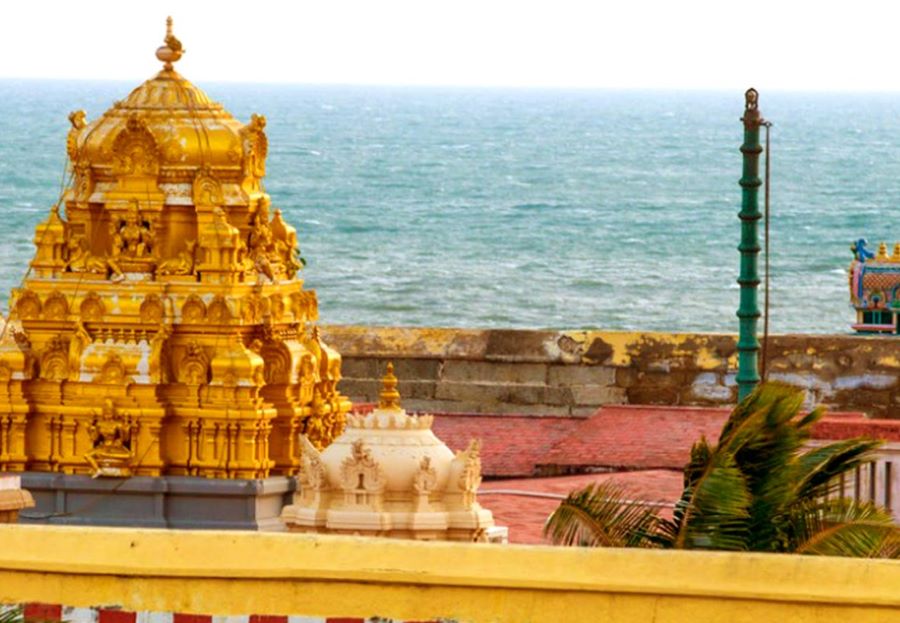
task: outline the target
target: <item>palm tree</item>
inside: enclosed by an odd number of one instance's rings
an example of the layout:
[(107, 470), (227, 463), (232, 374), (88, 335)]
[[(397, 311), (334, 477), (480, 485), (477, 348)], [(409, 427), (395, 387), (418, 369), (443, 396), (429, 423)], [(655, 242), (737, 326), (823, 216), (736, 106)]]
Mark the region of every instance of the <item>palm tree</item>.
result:
[(900, 529), (893, 522), (889, 511), (869, 503), (839, 497), (839, 478), (871, 460), (880, 442), (863, 438), (849, 439), (813, 449), (803, 449), (814, 424), (825, 414), (821, 408), (801, 415), (803, 392), (785, 385), (770, 382), (757, 389), (733, 410), (715, 447), (702, 438), (692, 447), (690, 460), (684, 471), (684, 489), (670, 520), (638, 502), (628, 501), (623, 488), (610, 484), (595, 484), (571, 493), (548, 519), (543, 532), (553, 543), (571, 545), (777, 552), (864, 557), (900, 557)]

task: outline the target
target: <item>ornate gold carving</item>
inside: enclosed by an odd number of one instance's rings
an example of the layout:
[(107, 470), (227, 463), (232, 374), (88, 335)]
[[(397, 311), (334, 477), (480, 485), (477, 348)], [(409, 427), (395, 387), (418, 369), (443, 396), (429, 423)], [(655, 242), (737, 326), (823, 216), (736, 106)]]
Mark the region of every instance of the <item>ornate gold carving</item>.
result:
[(134, 114), (128, 118), (125, 128), (117, 136), (112, 145), (112, 152), (114, 156), (113, 174), (119, 177), (127, 176), (156, 177), (159, 171), (159, 156), (156, 142), (143, 119)]
[(74, 196), (75, 200), (81, 202), (88, 202), (94, 188), (93, 174), (89, 164), (79, 162), (75, 165), (74, 170), (75, 174), (74, 187), (75, 191)]
[(160, 60), (164, 62), (164, 70), (169, 71), (173, 71), (173, 63), (179, 61), (184, 52), (182, 44), (173, 34), (172, 29), (173, 21), (171, 16), (169, 16), (166, 23), (167, 25), (166, 36), (164, 40), (165, 45), (158, 48), (156, 52), (156, 57)]
[(33, 291), (27, 290), (23, 290), (17, 298), (15, 310), (19, 318), (23, 320), (35, 319), (40, 316), (42, 304), (39, 297)]
[(314, 290), (309, 290), (292, 294), (291, 298), (292, 306), (292, 311), (297, 321), (304, 322), (315, 322), (318, 318), (318, 310), (316, 294)]
[(43, 307), (44, 318), (50, 320), (60, 320), (65, 319), (68, 312), (68, 302), (64, 294), (57, 291), (52, 293), (46, 300)]
[(285, 267), (288, 279), (292, 279), (296, 274), (304, 266), (305, 261), (299, 254), (299, 249), (297, 239), (296, 229), (289, 225), (283, 220), (281, 210), (276, 209), (270, 226), (275, 243), (275, 250)]
[(125, 419), (116, 409), (112, 399), (107, 398), (100, 414), (90, 426), (89, 431), (93, 447), (84, 457), (91, 468), (93, 477), (130, 477), (132, 452), (130, 447), (131, 439), (131, 430)]
[(44, 380), (58, 382), (66, 380), (69, 374), (68, 357), (68, 343), (60, 336), (51, 340), (42, 352), (39, 363), (39, 377)]
[(72, 127), (69, 131), (67, 139), (67, 154), (71, 162), (76, 162), (78, 159), (78, 140), (87, 124), (86, 119), (86, 112), (83, 110), (77, 110), (70, 113), (68, 117)]
[(266, 125), (266, 118), (262, 115), (252, 114), (250, 121), (242, 130), (243, 164), (243, 170), (246, 177), (259, 179), (265, 176), (265, 161), (267, 156), (268, 142), (264, 129)]
[(202, 322), (206, 316), (206, 307), (202, 300), (195, 294), (190, 295), (182, 306), (182, 310), (181, 319), (183, 323), (194, 324)]
[[(310, 353), (304, 323), (315, 319), (315, 294), (303, 292), (298, 281), (297, 232), (271, 204), (261, 185), (268, 148), (264, 118), (254, 114), (245, 127), (178, 73), (163, 71), (145, 82), (89, 125), (83, 113), (73, 113), (66, 143), (74, 178), (63, 199), (35, 229), (36, 250), (30, 273), (12, 301), (12, 311), (28, 329), (7, 345), (11, 356), (0, 360), (0, 380), (16, 379), (8, 388), (38, 417), (52, 419), (56, 428), (30, 424), (23, 443), (48, 450), (34, 468), (85, 472), (85, 425), (106, 395), (125, 396), (134, 407), (134, 451), (142, 457), (135, 474), (254, 478), (296, 473), (300, 466), (297, 436), (306, 430), (313, 445), (325, 447), (342, 428), (350, 402), (336, 390), (340, 364), (338, 355), (324, 347)], [(170, 67), (184, 51), (170, 30), (159, 56)], [(258, 337), (263, 358), (246, 352), (242, 343)], [(45, 381), (67, 382), (65, 397)]]
[(120, 356), (114, 353), (108, 356), (101, 369), (99, 374), (94, 379), (95, 382), (99, 382), (105, 384), (124, 384), (130, 380), (127, 376), (125, 366)]
[(243, 298), (241, 302), (241, 309), (242, 319), (245, 323), (254, 324), (260, 321), (263, 316), (264, 306), (263, 299), (256, 293), (251, 293)]
[(66, 264), (67, 271), (76, 272), (83, 272), (107, 276), (111, 270), (117, 277), (122, 277), (122, 271), (116, 262), (96, 256), (90, 253), (86, 237), (82, 234), (72, 234), (67, 241), (68, 260)]
[(81, 359), (84, 351), (87, 346), (92, 343), (92, 338), (84, 326), (81, 320), (76, 320), (73, 333), (69, 341), (68, 350), (68, 367), (70, 380), (78, 380), (80, 376), (81, 364)]
[(164, 307), (158, 295), (154, 294), (150, 294), (145, 296), (144, 300), (141, 305), (139, 310), (141, 322), (145, 324), (157, 324), (162, 321), (164, 314)]
[(210, 303), (207, 313), (207, 319), (212, 323), (220, 324), (228, 322), (231, 318), (232, 314), (224, 297), (218, 294)]
[(185, 243), (185, 247), (176, 257), (165, 260), (160, 263), (157, 269), (157, 274), (162, 276), (169, 275), (189, 275), (194, 273), (196, 241), (190, 240)]
[(268, 298), (271, 318), (273, 322), (281, 322), (283, 318), (285, 309), (284, 300), (282, 294), (273, 294)]
[(192, 200), (196, 207), (208, 207), (221, 206), (224, 202), (224, 197), (221, 186), (209, 167), (204, 167), (197, 172), (192, 184)]
[(101, 320), (106, 312), (105, 304), (96, 292), (90, 291), (80, 305), (80, 314), (82, 321), (88, 322)]
[(177, 376), (178, 382), (190, 385), (200, 385), (208, 383), (209, 365), (209, 360), (201, 346), (195, 340), (187, 345), (184, 355), (179, 363), (177, 371)]
[(172, 333), (171, 325), (165, 324), (160, 326), (156, 333), (149, 344), (150, 348), (150, 353), (148, 357), (148, 369), (151, 381), (154, 383), (163, 383), (168, 381), (168, 375), (165, 366), (165, 359), (164, 355), (167, 342)]
[(126, 215), (111, 222), (112, 256), (117, 262), (121, 259), (140, 259), (150, 257), (153, 251), (154, 235), (148, 222), (141, 217), (138, 200), (132, 200)]
[(290, 353), (283, 342), (267, 342), (258, 351), (264, 362), (264, 380), (266, 384), (286, 384), (291, 382), (291, 373), (292, 361)]

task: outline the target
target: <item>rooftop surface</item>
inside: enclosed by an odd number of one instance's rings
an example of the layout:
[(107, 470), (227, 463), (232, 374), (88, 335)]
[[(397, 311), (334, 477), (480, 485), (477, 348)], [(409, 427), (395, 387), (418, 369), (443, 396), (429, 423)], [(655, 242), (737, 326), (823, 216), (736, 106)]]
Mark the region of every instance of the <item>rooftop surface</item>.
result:
[[(496, 523), (510, 527), (510, 543), (542, 543), (541, 529), (548, 515), (557, 507), (562, 496), (593, 482), (613, 481), (625, 487), (633, 499), (667, 505), (660, 511), (664, 516), (682, 492), (682, 466), (688, 461), (691, 445), (703, 435), (714, 443), (731, 409), (725, 408), (617, 405), (603, 407), (587, 418), (461, 414), (437, 414), (433, 426), (434, 433), (453, 450), (464, 449), (472, 438), (482, 439), (482, 468), (485, 479), (478, 497), (482, 505), (493, 511)], [(867, 419), (860, 413), (837, 413), (831, 413), (817, 424), (814, 433), (816, 439), (833, 440), (868, 434), (890, 441), (900, 441), (900, 421)]]

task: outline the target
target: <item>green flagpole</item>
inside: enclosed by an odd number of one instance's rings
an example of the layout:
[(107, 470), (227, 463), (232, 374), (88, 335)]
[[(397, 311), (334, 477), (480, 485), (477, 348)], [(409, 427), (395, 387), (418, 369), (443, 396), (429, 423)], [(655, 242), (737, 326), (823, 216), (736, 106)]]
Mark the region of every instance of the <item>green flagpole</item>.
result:
[(738, 371), (736, 379), (738, 387), (738, 401), (743, 400), (759, 384), (758, 359), (760, 345), (757, 335), (757, 325), (760, 314), (757, 292), (760, 281), (758, 270), (758, 257), (760, 250), (758, 223), (761, 218), (758, 202), (758, 190), (762, 183), (759, 174), (759, 157), (762, 150), (760, 143), (760, 127), (764, 122), (758, 109), (758, 92), (752, 88), (745, 92), (745, 110), (742, 120), (744, 128), (744, 142), (740, 149), (743, 157), (743, 172), (739, 183), (742, 189), (742, 206), (738, 215), (741, 222), (740, 261), (740, 274), (738, 280), (740, 287), (740, 303), (737, 315), (739, 319), (738, 360)]

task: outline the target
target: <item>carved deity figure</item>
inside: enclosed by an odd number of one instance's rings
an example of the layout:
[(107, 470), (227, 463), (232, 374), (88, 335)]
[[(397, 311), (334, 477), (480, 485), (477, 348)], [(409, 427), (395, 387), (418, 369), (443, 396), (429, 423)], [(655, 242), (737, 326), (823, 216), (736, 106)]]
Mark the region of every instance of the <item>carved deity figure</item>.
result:
[(250, 232), (247, 246), (250, 258), (259, 272), (267, 276), (270, 280), (274, 280), (277, 274), (284, 271), (283, 262), (276, 248), (271, 228), (268, 221), (268, 200), (260, 200), (259, 206), (253, 220), (253, 224)]
[(130, 430), (124, 417), (118, 413), (112, 399), (106, 398), (101, 412), (89, 429), (93, 447), (84, 457), (92, 469), (94, 479), (101, 476), (118, 477), (129, 477), (131, 473), (130, 463), (132, 455), (130, 446), (131, 438)]
[(142, 258), (150, 256), (152, 251), (153, 239), (152, 231), (142, 219), (139, 211), (137, 201), (133, 200), (130, 208), (123, 219), (119, 219), (112, 227), (113, 244), (112, 249), (112, 256), (116, 258), (123, 256), (127, 258)]
[(68, 353), (68, 369), (70, 380), (77, 380), (80, 374), (81, 366), (81, 358), (85, 348), (92, 342), (92, 338), (85, 328), (83, 323), (80, 319), (75, 321), (75, 329), (69, 342)]
[(185, 248), (176, 257), (165, 260), (158, 265), (157, 274), (162, 275), (191, 275), (194, 271), (196, 241), (192, 240), (186, 243)]
[(167, 380), (162, 359), (165, 345), (172, 332), (171, 324), (162, 324), (150, 342), (150, 353), (148, 359), (148, 367), (150, 376), (153, 382), (166, 382)]
[(98, 257), (90, 252), (88, 243), (84, 234), (72, 234), (66, 242), (67, 258), (66, 269), (72, 272), (83, 272), (106, 275), (110, 272), (117, 277), (123, 276), (120, 268), (115, 260)]

